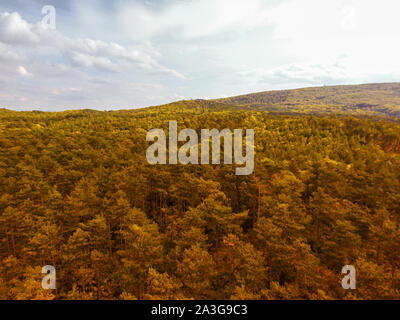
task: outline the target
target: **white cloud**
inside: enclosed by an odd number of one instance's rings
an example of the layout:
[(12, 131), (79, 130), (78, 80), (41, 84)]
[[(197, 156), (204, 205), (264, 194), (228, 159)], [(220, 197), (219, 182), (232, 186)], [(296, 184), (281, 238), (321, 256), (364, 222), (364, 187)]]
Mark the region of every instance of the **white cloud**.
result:
[[(65, 2), (57, 1), (57, 31), (44, 30), (38, 22), (43, 17), (37, 0), (15, 1), (7, 0), (8, 5), (0, 1), (0, 13), (6, 6), (18, 12), (0, 14), (0, 104), (47, 108), (55, 107), (63, 109), (76, 107), (95, 108), (119, 108), (160, 104), (183, 98), (231, 96), (251, 92), (328, 84), (400, 81), (400, 45), (399, 40), (400, 20), (398, 16), (400, 5), (399, 0), (277, 0), (134, 0), (130, 1), (72, 0)], [(20, 66), (31, 76), (24, 76)]]
[(17, 70), (18, 74), (25, 77), (32, 76), (32, 74), (28, 72), (24, 66), (18, 66)]
[(75, 39), (63, 36), (61, 33), (43, 28), (40, 22), (34, 25), (27, 22), (16, 12), (2, 14), (0, 18), (0, 42), (6, 43), (12, 45), (19, 45), (31, 48), (32, 46), (49, 47), (57, 49), (70, 61), (73, 66), (80, 67), (92, 67), (102, 71), (120, 72), (125, 71), (130, 67), (136, 67), (153, 72), (157, 72), (164, 73), (178, 77), (183, 78), (182, 74), (161, 65), (151, 56), (147, 53), (142, 52), (136, 48), (127, 48), (116, 43), (90, 39)]
[(40, 38), (37, 34), (34, 26), (30, 24), (21, 18), (19, 14), (15, 12), (11, 13), (5, 12), (0, 15), (0, 41), (6, 43), (11, 44), (30, 45), (35, 44), (39, 42)]
[(286, 86), (290, 87), (315, 85), (341, 83), (349, 81), (354, 78), (346, 72), (346, 68), (342, 65), (342, 58), (337, 61), (329, 64), (306, 64), (308, 63), (293, 64), (281, 66), (271, 69), (252, 69), (238, 72), (234, 75), (238, 78), (238, 82), (246, 82), (254, 86), (262, 84), (272, 87), (281, 86)]
[(200, 1), (170, 1), (168, 5), (162, 10), (152, 10), (152, 7), (136, 2), (127, 2), (121, 5), (117, 13), (116, 21), (121, 24), (123, 29), (127, 29), (132, 30), (132, 38), (137, 39), (149, 38), (167, 34), (172, 37), (186, 39), (201, 38), (213, 36), (226, 32), (241, 32), (270, 24), (269, 17), (269, 3), (261, 0), (202, 0)]
[(7, 62), (18, 61), (22, 59), (21, 55), (16, 52), (12, 50), (7, 46), (3, 44), (0, 43), (0, 61), (5, 62)]

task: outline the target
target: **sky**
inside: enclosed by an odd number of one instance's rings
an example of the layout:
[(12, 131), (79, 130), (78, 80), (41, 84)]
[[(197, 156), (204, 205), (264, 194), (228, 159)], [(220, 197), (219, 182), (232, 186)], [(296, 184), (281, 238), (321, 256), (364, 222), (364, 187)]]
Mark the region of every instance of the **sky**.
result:
[[(128, 109), (162, 104), (185, 99), (209, 99), (270, 90), (329, 85), (400, 81), (400, 0), (153, 0), (0, 0), (0, 107), (16, 110), (32, 110), (55, 111), (85, 108), (104, 110)], [(53, 6), (55, 10), (55, 28), (49, 27), (48, 11), (42, 12), (43, 6)]]

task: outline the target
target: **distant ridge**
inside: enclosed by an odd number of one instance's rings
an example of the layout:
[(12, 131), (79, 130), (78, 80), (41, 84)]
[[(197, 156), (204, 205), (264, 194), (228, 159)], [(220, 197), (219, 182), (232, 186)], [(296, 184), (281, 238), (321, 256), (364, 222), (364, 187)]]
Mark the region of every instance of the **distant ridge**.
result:
[[(400, 121), (400, 83), (370, 83), (372, 84), (348, 85), (342, 85), (302, 88), (298, 89), (266, 91), (225, 98), (206, 100), (202, 99), (177, 101), (167, 104), (142, 108), (115, 110), (109, 110), (105, 112), (125, 114), (157, 112), (162, 113), (192, 113), (194, 109), (201, 113), (207, 112), (248, 110), (266, 112), (273, 114), (296, 115), (327, 115), (332, 114), (361, 117), (381, 118)], [(72, 117), (87, 113), (93, 116), (100, 115), (102, 111), (86, 108), (61, 111), (56, 113), (65, 113)], [(0, 107), (0, 115), (5, 116), (18, 112)], [(37, 111), (29, 111), (31, 112), (42, 113)]]
[(400, 83), (372, 83), (372, 84), (328, 86), (316, 87), (288, 90), (270, 91), (241, 95), (227, 98), (211, 100), (210, 101), (243, 108), (255, 110), (277, 112), (314, 113), (332, 113), (358, 115), (381, 116), (400, 118)]

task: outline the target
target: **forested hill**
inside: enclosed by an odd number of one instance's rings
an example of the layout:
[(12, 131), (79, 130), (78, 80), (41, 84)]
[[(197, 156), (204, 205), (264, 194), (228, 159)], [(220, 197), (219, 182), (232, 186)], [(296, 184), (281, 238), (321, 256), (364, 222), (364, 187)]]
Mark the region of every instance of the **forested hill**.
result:
[[(354, 104), (368, 103), (395, 107), (396, 95), (393, 85), (382, 85), (358, 87), (358, 98), (351, 87), (315, 88), (287, 92), (286, 100), (262, 100), (268, 93), (254, 95), (254, 107), (238, 107), (233, 104), (248, 102), (251, 96), (215, 101), (181, 101), (169, 105), (135, 110), (105, 112), (86, 110), (58, 112), (19, 112), (0, 109), (0, 299), (383, 299), (400, 299), (400, 123), (393, 121), (379, 121), (352, 117), (353, 110), (344, 116), (272, 114), (265, 110), (268, 103), (282, 111), (289, 102), (300, 101), (305, 110), (322, 96), (312, 92), (339, 92), (320, 101), (344, 101), (344, 96)], [(167, 133), (169, 120), (177, 120), (179, 129), (255, 129), (255, 166), (252, 175), (236, 176), (234, 165), (151, 165), (146, 161), (147, 133), (151, 128), (163, 128)], [(344, 290), (341, 285), (343, 266), (351, 264), (357, 269), (357, 290)], [(45, 265), (56, 266), (57, 290), (42, 290), (42, 270)], [(325, 114), (328, 104), (321, 103), (318, 110)], [(338, 102), (335, 108), (342, 110)]]
[(315, 87), (291, 90), (269, 91), (244, 95), (228, 98), (213, 100), (209, 102), (220, 104), (225, 104), (248, 109), (259, 110), (282, 113), (298, 113), (317, 114), (326, 113), (345, 114), (357, 116), (374, 116), (400, 118), (400, 83), (383, 83), (379, 84), (347, 85), (333, 86)]
[[(191, 114), (224, 111), (262, 111), (270, 114), (291, 115), (325, 115), (334, 114), (344, 116), (364, 117), (400, 121), (400, 83), (382, 83), (378, 84), (348, 85), (315, 87), (289, 90), (269, 91), (249, 94), (226, 98), (206, 100), (202, 99), (177, 101), (169, 104), (136, 109), (126, 109), (112, 112), (121, 114), (145, 114), (149, 116), (155, 113), (160, 114), (168, 114), (172, 113), (183, 114)], [(99, 111), (88, 109), (76, 111), (66, 111), (69, 115), (83, 112), (93, 114), (99, 114)], [(16, 115), (16, 113), (0, 107), (0, 115)], [(38, 110), (33, 112), (40, 113)]]

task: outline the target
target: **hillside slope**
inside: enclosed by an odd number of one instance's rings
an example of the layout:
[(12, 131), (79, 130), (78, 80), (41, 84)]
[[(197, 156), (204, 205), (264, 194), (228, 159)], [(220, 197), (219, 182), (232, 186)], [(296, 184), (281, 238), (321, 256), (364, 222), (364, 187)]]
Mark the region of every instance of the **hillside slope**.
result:
[(357, 116), (375, 116), (400, 118), (400, 83), (385, 83), (381, 84), (346, 85), (334, 86), (315, 87), (291, 90), (271, 91), (256, 93), (221, 99), (211, 100), (211, 102), (215, 103), (238, 106), (242, 108), (282, 113), (309, 113), (313, 114), (326, 113), (330, 113), (345, 114)]
[[(400, 299), (400, 146), (400, 123), (350, 117), (270, 114), (266, 111), (248, 110), (220, 101), (195, 100), (138, 110), (104, 112), (89, 110), (58, 112), (19, 112), (0, 109), (0, 299), (252, 299)], [(167, 134), (170, 120), (177, 120), (179, 130), (190, 127), (197, 132), (204, 128), (255, 129), (254, 172), (246, 176), (235, 175), (236, 164), (206, 165), (150, 165), (145, 157), (150, 143), (146, 138), (149, 129), (160, 128)], [(57, 291), (43, 290), (41, 268), (49, 264), (57, 268)], [(349, 263), (357, 269), (357, 290), (343, 290), (341, 268)]]

